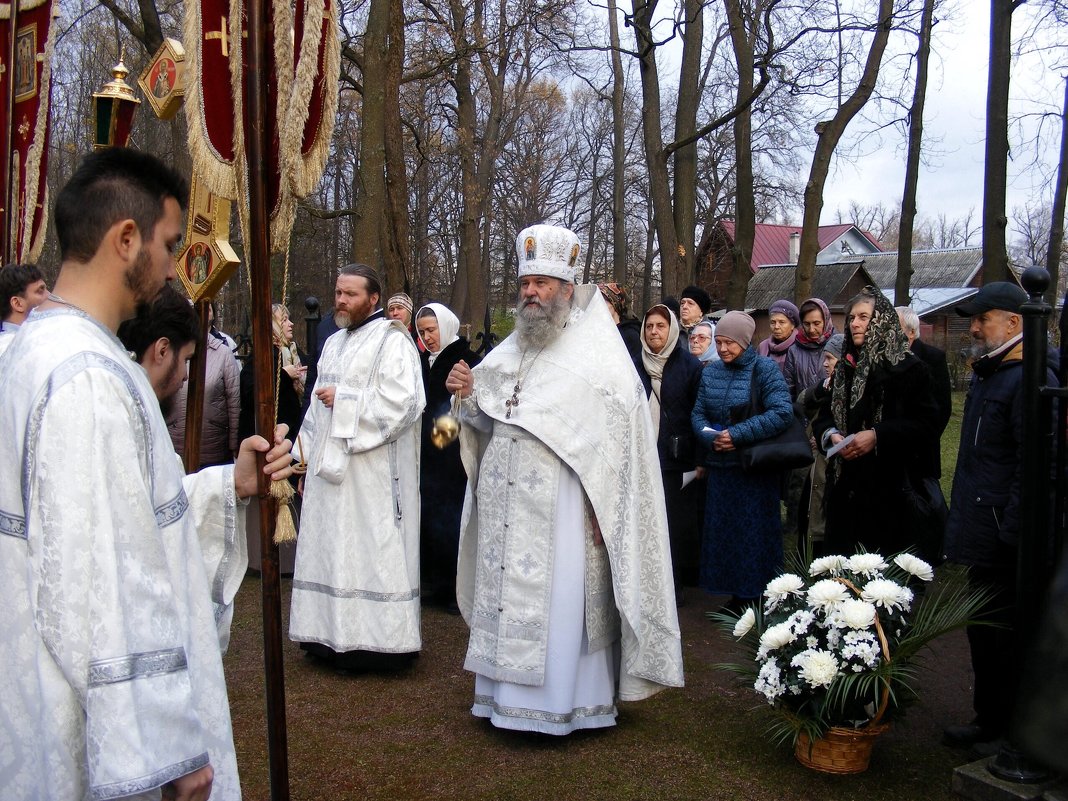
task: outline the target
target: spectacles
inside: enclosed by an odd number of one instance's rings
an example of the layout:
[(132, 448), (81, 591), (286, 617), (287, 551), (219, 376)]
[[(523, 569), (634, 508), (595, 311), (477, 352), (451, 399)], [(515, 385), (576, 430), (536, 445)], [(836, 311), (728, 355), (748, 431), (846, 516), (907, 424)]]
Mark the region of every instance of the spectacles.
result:
[(692, 342), (711, 342), (711, 337), (707, 335), (691, 335), (689, 339)]

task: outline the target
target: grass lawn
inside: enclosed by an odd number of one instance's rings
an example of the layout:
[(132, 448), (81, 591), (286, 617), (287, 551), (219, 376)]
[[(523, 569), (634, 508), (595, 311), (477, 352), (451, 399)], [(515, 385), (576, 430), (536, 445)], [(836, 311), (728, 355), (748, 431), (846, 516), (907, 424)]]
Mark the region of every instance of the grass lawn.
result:
[[(772, 745), (763, 732), (768, 719), (755, 694), (738, 686), (711, 665), (734, 657), (733, 647), (703, 616), (717, 604), (691, 590), (692, 601), (681, 609), (687, 687), (665, 691), (643, 702), (621, 705), (617, 727), (560, 739), (495, 730), (489, 723), (470, 716), (474, 677), (461, 668), (468, 634), (462, 620), (430, 608), (423, 613), (424, 652), (410, 672), (397, 676), (341, 676), (303, 657), (295, 644), (285, 643), (290, 778), (292, 799), (469, 799), (570, 799), (623, 801), (627, 799), (798, 799), (891, 801), (950, 798), (951, 768), (968, 761), (963, 754), (939, 745), (942, 725), (969, 719), (970, 678), (964, 635), (955, 633), (935, 645), (918, 677), (921, 700), (877, 742), (870, 771), (857, 777), (836, 777), (810, 772), (795, 761), (789, 748)], [(249, 577), (239, 594), (231, 647), (225, 659), (238, 759), (246, 799), (269, 798), (267, 766), (258, 578)], [(284, 617), (288, 617), (288, 578), (284, 582)]]
[[(938, 641), (921, 664), (917, 680), (921, 700), (878, 741), (869, 772), (850, 778), (813, 773), (796, 762), (790, 749), (772, 744), (764, 733), (768, 718), (757, 696), (711, 666), (735, 658), (734, 647), (703, 616), (721, 601), (691, 588), (688, 604), (680, 609), (687, 687), (663, 692), (643, 702), (622, 705), (616, 728), (575, 734), (563, 739), (501, 731), (470, 715), (474, 677), (462, 669), (468, 633), (462, 620), (433, 609), (423, 610), (423, 653), (411, 671), (398, 675), (341, 676), (305, 658), (294, 643), (285, 644), (290, 781), (292, 799), (372, 800), (461, 799), (468, 801), (558, 799), (593, 801), (731, 799), (821, 801), (918, 801), (950, 798), (950, 771), (967, 757), (939, 744), (943, 725), (970, 720), (971, 675), (965, 638), (959, 631)], [(250, 575), (238, 596), (231, 646), (225, 661), (242, 785), (247, 799), (268, 799), (268, 784), (259, 579)], [(955, 460), (962, 393), (954, 396), (955, 413), (943, 441), (943, 482), (947, 496)], [(287, 629), (290, 579), (283, 579), (283, 627)]]

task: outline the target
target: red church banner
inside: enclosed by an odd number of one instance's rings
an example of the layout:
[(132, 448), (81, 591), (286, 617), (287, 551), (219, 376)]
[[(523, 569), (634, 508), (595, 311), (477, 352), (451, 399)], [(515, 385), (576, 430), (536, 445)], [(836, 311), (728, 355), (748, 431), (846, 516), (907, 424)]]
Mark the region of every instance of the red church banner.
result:
[[(267, 54), (268, 113), (274, 121), (275, 134), (269, 152), (267, 198), (271, 219), (271, 251), (280, 252), (287, 248), (298, 199), (312, 192), (325, 166), (336, 112), (340, 46), (331, 0), (298, 0), (295, 13), (288, 0), (275, 0), (267, 6), (271, 45)], [(213, 193), (236, 200), (243, 229), (247, 232), (247, 172), (244, 153), (246, 47), (245, 3), (240, 0), (201, 0), (185, 3), (184, 44), (190, 60), (187, 64), (186, 107), (194, 169)]]
[[(47, 215), (47, 187), (46, 183), (49, 127), (49, 106), (51, 82), (51, 60), (57, 29), (53, 12), (54, 0), (22, 0), (15, 11), (13, 28), (11, 3), (0, 4), (0, 42), (8, 43), (14, 33), (14, 65), (6, 65), (0, 76), (0, 131), (12, 130), (11, 149), (9, 162), (11, 194), (4, 202), (4, 218), (14, 259), (21, 262), (37, 260), (43, 246)], [(6, 117), (11, 95), (14, 99), (12, 119)]]

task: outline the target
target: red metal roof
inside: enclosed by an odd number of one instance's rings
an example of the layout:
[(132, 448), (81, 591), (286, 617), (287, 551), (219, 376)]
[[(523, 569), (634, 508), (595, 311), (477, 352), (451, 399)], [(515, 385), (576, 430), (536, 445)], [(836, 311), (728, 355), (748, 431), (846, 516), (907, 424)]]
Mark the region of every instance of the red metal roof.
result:
[[(755, 228), (755, 233), (751, 268), (754, 273), (763, 265), (779, 265), (791, 263), (789, 248), (791, 234), (795, 232), (800, 234), (802, 227), (794, 225), (783, 225), (758, 223)], [(820, 251), (837, 240), (848, 231), (857, 228), (851, 223), (838, 224), (818, 227), (818, 240)], [(720, 222), (732, 245), (735, 237), (735, 224), (733, 220), (722, 220)], [(860, 231), (863, 236), (873, 243), (876, 249), (880, 249), (878, 243), (868, 232)]]

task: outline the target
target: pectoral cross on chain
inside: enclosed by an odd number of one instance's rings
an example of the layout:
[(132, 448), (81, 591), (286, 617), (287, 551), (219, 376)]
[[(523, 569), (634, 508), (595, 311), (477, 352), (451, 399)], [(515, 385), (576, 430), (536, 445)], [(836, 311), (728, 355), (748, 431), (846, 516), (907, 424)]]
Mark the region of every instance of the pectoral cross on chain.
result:
[(506, 414), (506, 419), (510, 419), (513, 408), (518, 406), (520, 401), (519, 402), (518, 394), (521, 389), (521, 383), (517, 381), (513, 389), (513, 393), (510, 399), (506, 400), (505, 404), (507, 409)]

